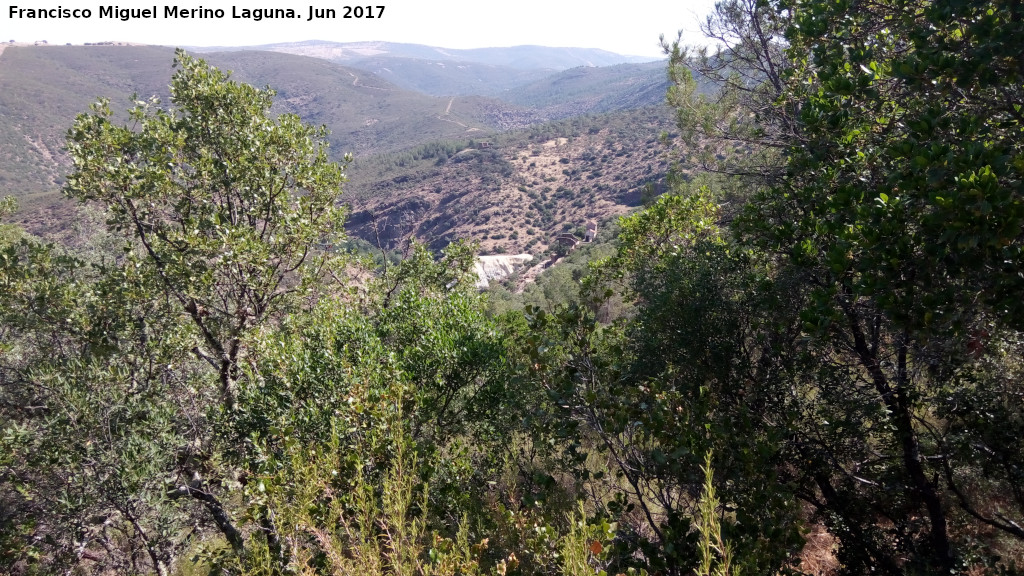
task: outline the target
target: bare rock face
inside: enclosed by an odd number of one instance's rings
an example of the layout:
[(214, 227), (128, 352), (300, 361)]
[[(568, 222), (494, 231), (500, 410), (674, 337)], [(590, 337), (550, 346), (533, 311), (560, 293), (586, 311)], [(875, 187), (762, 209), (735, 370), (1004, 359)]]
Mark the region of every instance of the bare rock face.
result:
[(488, 288), (490, 280), (501, 280), (515, 273), (534, 257), (530, 254), (525, 253), (517, 255), (496, 255), (478, 256), (475, 268), (478, 275), (477, 287), (481, 289)]

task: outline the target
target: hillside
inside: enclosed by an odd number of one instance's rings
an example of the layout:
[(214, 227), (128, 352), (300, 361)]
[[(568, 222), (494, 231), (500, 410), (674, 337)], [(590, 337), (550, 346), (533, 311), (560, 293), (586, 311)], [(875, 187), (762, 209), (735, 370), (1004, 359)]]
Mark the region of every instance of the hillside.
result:
[[(314, 40), (300, 42), (280, 43), (243, 47), (234, 49), (281, 52), (325, 59), (337, 62), (349, 63), (370, 57), (390, 57), (467, 62), (532, 70), (540, 69), (559, 70), (580, 66), (606, 66), (624, 63), (648, 62), (650, 58), (618, 55), (601, 49), (534, 46), (527, 45), (521, 46), (472, 49), (451, 49), (414, 44), (385, 42), (360, 42), (344, 43)], [(229, 48), (194, 48), (196, 52), (233, 50)]]
[[(21, 197), (23, 205), (34, 205), (52, 198), (69, 166), (63, 150), (64, 134), (74, 118), (99, 97), (110, 98), (112, 110), (122, 111), (129, 106), (131, 93), (143, 98), (155, 95), (166, 100), (173, 52), (170, 48), (141, 46), (9, 47), (0, 57), (0, 118), (0, 183), (7, 193)], [(509, 113), (516, 108), (488, 98), (438, 98), (402, 89), (366, 72), (313, 58), (268, 52), (229, 52), (204, 55), (214, 65), (235, 71), (235, 78), (259, 86), (271, 85), (279, 92), (274, 110), (299, 114), (307, 122), (328, 125), (332, 147), (339, 159), (345, 152), (360, 156), (399, 150), (433, 140), (485, 134), (510, 126)]]
[(508, 104), (531, 111), (538, 119), (555, 120), (582, 115), (634, 109), (662, 103), (668, 86), (664, 61), (638, 64), (620, 64), (599, 67), (579, 66), (562, 71), (540, 70), (525, 70), (511, 67), (447, 60), (431, 60), (382, 56), (353, 61), (349, 66), (365, 70), (404, 88), (438, 96), (478, 95), (494, 97)]
[(155, 47), (97, 47), (79, 48), (53, 47), (9, 47), (0, 56), (0, 83), (5, 87), (0, 93), (0, 181), (5, 193), (20, 197), (23, 204), (32, 202), (38, 196), (50, 195), (62, 182), (61, 178), (68, 168), (64, 151), (64, 135), (75, 115), (88, 109), (88, 105), (98, 97), (109, 97), (122, 104), (130, 94), (166, 96), (169, 64), (173, 53), (170, 49)]
[(554, 71), (547, 69), (522, 69), (508, 66), (442, 59), (429, 59), (387, 56), (378, 56), (345, 62), (346, 65), (368, 71), (403, 88), (437, 96), (468, 95), (498, 96), (507, 91), (552, 76)]
[(672, 117), (667, 108), (661, 106), (551, 123), (482, 140), (447, 143), (445, 147), (429, 146), (400, 155), (375, 158), (352, 165), (344, 199), (353, 207), (348, 223), (351, 234), (373, 241), (378, 237), (391, 247), (410, 237), (420, 238), (438, 249), (457, 237), (479, 240), (482, 253), (541, 254), (553, 247), (555, 235), (574, 232), (581, 239), (587, 222), (603, 222), (641, 204), (644, 193), (660, 191), (668, 165), (657, 134), (672, 128)]
[[(365, 238), (373, 238), (369, 213), (379, 214), (389, 223), (384, 234), (389, 243), (413, 233), (439, 247), (458, 236), (480, 240), (485, 250), (543, 251), (557, 232), (618, 214), (637, 203), (643, 183), (658, 180), (665, 170), (652, 138), (672, 125), (666, 114), (648, 111), (541, 126), (544, 120), (641, 107), (662, 99), (664, 81), (660, 63), (626, 64), (604, 68), (580, 68), (554, 73), (505, 93), (512, 103), (477, 95), (441, 98), (403, 89), (366, 71), (315, 58), (272, 52), (232, 51), (204, 54), (212, 64), (234, 71), (235, 79), (257, 85), (271, 85), (278, 91), (274, 111), (296, 113), (309, 123), (327, 125), (336, 159), (349, 152), (355, 155), (345, 196), (353, 206), (352, 232)], [(18, 198), (23, 209), (15, 220), (37, 233), (64, 229), (74, 218), (70, 205), (56, 194), (69, 167), (63, 148), (65, 132), (74, 118), (99, 97), (109, 98), (118, 121), (124, 121), (131, 94), (166, 99), (173, 50), (163, 47), (135, 46), (93, 46), (85, 47), (13, 47), (0, 55), (0, 79), (8, 88), (0, 94), (0, 185)], [(438, 90), (460, 85), (456, 76), (436, 77)], [(602, 173), (612, 161), (618, 165), (615, 178)], [(410, 61), (409, 75), (427, 61)], [(467, 66), (467, 75), (492, 65)], [(520, 81), (537, 73), (521, 72)]]
[(553, 120), (582, 115), (634, 109), (660, 104), (664, 101), (668, 85), (665, 62), (651, 62), (642, 64), (623, 64), (601, 67), (575, 67), (509, 90), (500, 95), (501, 99), (512, 104), (533, 109), (543, 117)]

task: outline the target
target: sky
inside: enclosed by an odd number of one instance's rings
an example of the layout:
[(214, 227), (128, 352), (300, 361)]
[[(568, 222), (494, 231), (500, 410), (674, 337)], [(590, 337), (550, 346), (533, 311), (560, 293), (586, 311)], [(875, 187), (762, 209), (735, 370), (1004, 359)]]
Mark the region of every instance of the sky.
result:
[[(714, 0), (634, 0), (602, 3), (576, 0), (519, 0), (515, 1), (445, 0), (375, 0), (374, 15), (384, 6), (381, 18), (342, 19), (344, 3), (328, 2), (289, 3), (282, 0), (208, 0), (191, 3), (187, 0), (133, 0), (111, 5), (94, 0), (3, 0), (0, 22), (0, 41), (33, 42), (43, 40), (53, 44), (111, 41), (178, 46), (243, 46), (306, 40), (320, 40), (340, 42), (373, 41), (403, 42), (455, 49), (528, 45), (598, 48), (626, 55), (661, 57), (659, 34), (673, 40), (681, 29), (686, 43), (699, 43), (697, 24), (714, 5)], [(202, 8), (224, 10), (222, 18), (195, 19), (165, 18), (167, 6), (188, 9)], [(100, 16), (101, 6), (156, 10), (157, 17), (123, 20)], [(244, 9), (294, 8), (296, 19), (273, 19), (233, 18), (234, 13), (241, 15)], [(41, 9), (90, 10), (90, 17), (34, 19), (17, 9)], [(333, 8), (337, 17), (307, 21), (310, 8)]]

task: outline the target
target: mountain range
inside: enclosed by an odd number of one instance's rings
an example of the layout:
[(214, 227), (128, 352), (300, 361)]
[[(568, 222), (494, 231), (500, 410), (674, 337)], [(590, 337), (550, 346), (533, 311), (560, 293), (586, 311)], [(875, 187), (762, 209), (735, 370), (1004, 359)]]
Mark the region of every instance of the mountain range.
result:
[[(598, 50), (528, 46), (471, 50), (452, 50), (407, 44), (310, 42), (203, 51), (201, 56), (215, 66), (233, 71), (233, 79), (277, 90), (275, 109), (329, 127), (332, 150), (338, 160), (348, 152), (355, 157), (346, 191), (352, 205), (350, 222), (353, 235), (377, 240), (384, 222), (390, 226), (383, 235), (390, 244), (414, 234), (438, 248), (457, 236), (480, 240), (483, 251), (543, 251), (558, 233), (622, 213), (638, 203), (641, 190), (661, 181), (668, 166), (656, 137), (673, 126), (663, 102), (667, 83), (663, 62), (644, 62)], [(37, 233), (63, 229), (73, 217), (73, 209), (58, 193), (70, 165), (63, 148), (64, 135), (74, 118), (98, 98), (107, 98), (122, 121), (133, 98), (157, 97), (167, 102), (173, 50), (165, 46), (7, 46), (0, 58), (0, 194), (17, 196), (23, 208), (17, 219)]]

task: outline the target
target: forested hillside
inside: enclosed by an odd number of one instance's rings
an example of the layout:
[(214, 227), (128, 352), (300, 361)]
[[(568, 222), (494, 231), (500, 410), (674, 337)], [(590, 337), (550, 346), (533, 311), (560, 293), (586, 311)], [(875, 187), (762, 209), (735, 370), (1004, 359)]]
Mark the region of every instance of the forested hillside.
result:
[[(345, 235), (344, 197), (347, 167), (330, 154), (327, 129), (274, 107), (284, 95), (251, 86), (179, 50), (166, 101), (137, 100), (127, 111), (103, 100), (77, 116), (66, 136), (71, 168), (62, 178), (64, 194), (79, 203), (80, 237), (73, 245), (50, 244), (9, 223), (0, 227), (0, 574), (477, 575), (1020, 574), (1024, 563), (1024, 273), (1024, 11), (1018, 3), (949, 0), (821, 3), (723, 0), (704, 27), (722, 45), (714, 51), (670, 45), (668, 100), (675, 127), (647, 137), (670, 145), (658, 186), (641, 187), (636, 209), (566, 256), (558, 284), (542, 279), (535, 293), (481, 292), (473, 286), (474, 245), (444, 235), (476, 223), (478, 207), (444, 195), (444, 178), (484, 178), (494, 170), (516, 173), (543, 223), (545, 178), (555, 178), (587, 207), (576, 185), (642, 165), (616, 166), (614, 150), (638, 146), (614, 119), (546, 127), (528, 142), (539, 154), (506, 154), (503, 138), (438, 143), (390, 159), (397, 174), (443, 189), (421, 196), (430, 214), (394, 252), (385, 237), (365, 251)], [(599, 139), (610, 153), (587, 158), (587, 170), (546, 173), (555, 154), (581, 155)], [(658, 113), (640, 110), (637, 116), (659, 127)], [(0, 213), (9, 217), (17, 202), (7, 198)]]
[(556, 245), (555, 237), (562, 233), (572, 233), (582, 240), (587, 223), (606, 223), (640, 206), (645, 197), (665, 188), (669, 164), (659, 133), (672, 127), (671, 113), (665, 105), (614, 114), (585, 116), (500, 134), (485, 140), (468, 140), (433, 143), (400, 153), (353, 162), (345, 198), (353, 209), (347, 221), (350, 234), (392, 248), (414, 237), (438, 250), (457, 238), (474, 239), (485, 253), (530, 253), (540, 255)]
[[(338, 162), (351, 153), (355, 159), (348, 172), (352, 182), (345, 200), (358, 212), (374, 211), (390, 222), (406, 222), (388, 233), (401, 235), (424, 224), (423, 201), (404, 206), (407, 195), (427, 196), (440, 185), (446, 197), (457, 196), (476, 206), (514, 202), (508, 193), (524, 186), (543, 192), (543, 187), (597, 189), (596, 193), (578, 192), (595, 203), (604, 198), (608, 205), (600, 210), (582, 210), (578, 200), (563, 193), (542, 200), (547, 212), (572, 211), (582, 214), (563, 218), (553, 216), (535, 227), (524, 206), (504, 225), (504, 233), (542, 230), (538, 242), (547, 243), (568, 220), (605, 218), (623, 213), (635, 201), (637, 186), (663, 179), (666, 172), (657, 135), (672, 126), (664, 101), (665, 65), (624, 65), (565, 76), (540, 69), (522, 70), (511, 86), (550, 76), (529, 86), (529, 93), (544, 100), (521, 105), (476, 95), (440, 98), (402, 89), (362, 69), (344, 67), (319, 59), (271, 52), (233, 51), (206, 54), (207, 61), (233, 72), (235, 79), (259, 86), (272, 84), (277, 92), (273, 111), (299, 114), (305, 121), (328, 126), (331, 157)], [(0, 184), (20, 201), (17, 221), (31, 231), (65, 239), (75, 218), (72, 203), (62, 199), (59, 191), (70, 165), (63, 141), (73, 117), (97, 97), (110, 98), (116, 115), (132, 98), (168, 97), (166, 79), (174, 51), (168, 48), (138, 46), (8, 47), (0, 64), (0, 76), (9, 88), (0, 93)], [(477, 162), (467, 163), (468, 153), (448, 163), (450, 174), (439, 179), (424, 173), (424, 160), (439, 163), (436, 152), (490, 146), (486, 155), (505, 160), (537, 153), (545, 142), (571, 136), (595, 127), (616, 133), (615, 138), (591, 135), (585, 146), (575, 142), (548, 162), (565, 160), (542, 187), (534, 169), (522, 165), (515, 173)], [(434, 62), (408, 59), (407, 84), (435, 82), (443, 95), (459, 91), (460, 79), (442, 74), (429, 81)], [(484, 229), (472, 230), (456, 225), (465, 219), (444, 217), (444, 226), (423, 234), (428, 241), (459, 236), (488, 241)], [(623, 168), (615, 174), (594, 174), (594, 156), (607, 163), (613, 155)], [(375, 236), (353, 218), (350, 232), (374, 243)], [(562, 171), (598, 179), (575, 186)], [(489, 174), (481, 186), (466, 169)], [(612, 113), (606, 118), (582, 118), (596, 112)], [(552, 118), (572, 117), (568, 122), (551, 124)], [(562, 102), (557, 111), (549, 110), (554, 99)], [(468, 94), (490, 93), (479, 86)], [(595, 77), (616, 80), (595, 83)], [(462, 66), (449, 60), (447, 67)], [(661, 111), (633, 112), (647, 108)]]
[[(28, 196), (56, 191), (67, 169), (63, 138), (70, 122), (97, 97), (109, 98), (119, 111), (129, 104), (133, 93), (142, 99), (167, 96), (167, 74), (174, 52), (171, 48), (139, 46), (56, 46), (48, 47), (15, 47), (4, 50), (0, 76), (6, 86), (0, 97), (0, 109), (4, 114), (2, 146), (0, 150), (0, 174), (10, 193)], [(501, 107), (499, 102), (431, 97), (399, 88), (363, 71), (344, 67), (318, 59), (268, 52), (239, 51), (207, 55), (210, 62), (233, 72), (237, 80), (259, 86), (274, 85), (278, 93), (274, 111), (300, 114), (307, 122), (329, 125), (335, 161), (347, 153), (363, 156), (394, 151), (433, 140), (458, 137), (475, 132), (489, 133), (499, 126), (494, 109)]]

